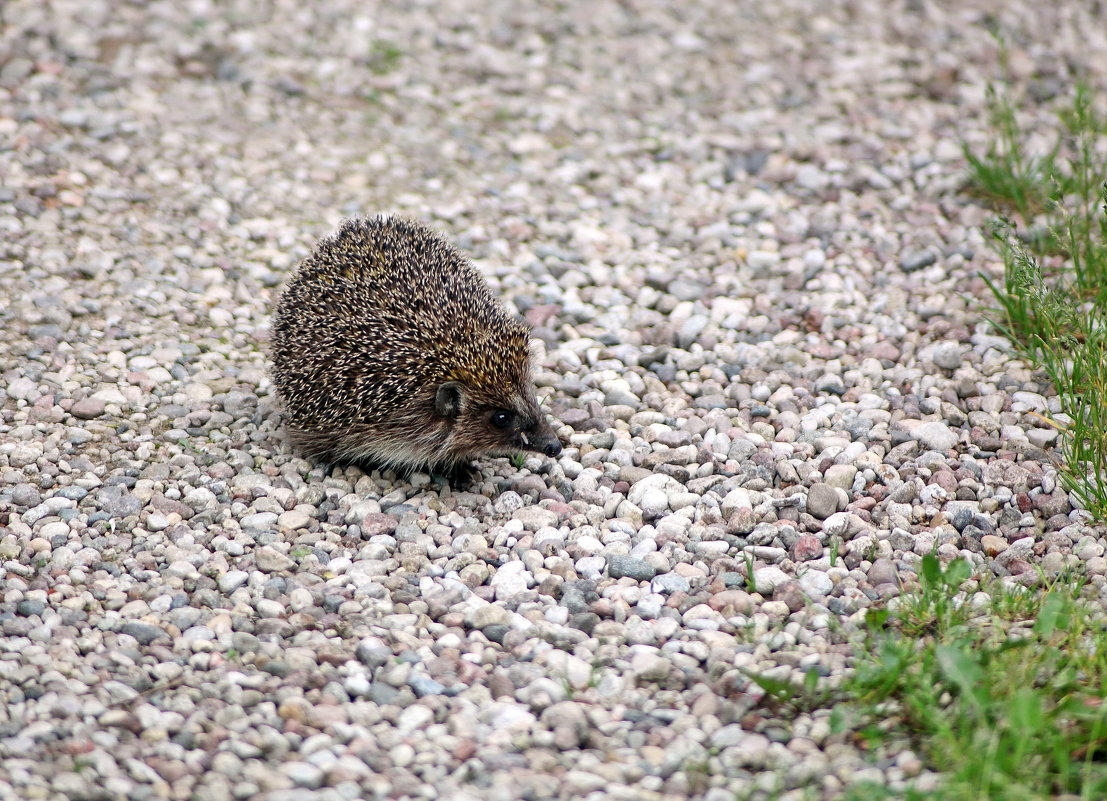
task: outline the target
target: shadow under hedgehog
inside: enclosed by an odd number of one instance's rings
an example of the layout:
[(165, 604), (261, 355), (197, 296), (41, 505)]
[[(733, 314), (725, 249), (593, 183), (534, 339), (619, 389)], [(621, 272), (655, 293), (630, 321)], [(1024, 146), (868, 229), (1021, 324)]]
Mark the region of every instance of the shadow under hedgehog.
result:
[(334, 235), (322, 239), (291, 277), (278, 302), (272, 326), (272, 378), (282, 402), (290, 442), (305, 455), (324, 461), (362, 464), (408, 471), (425, 469), (463, 483), (470, 475), (470, 459), (535, 451), (555, 458), (563, 448), (537, 401), (531, 376), (529, 328), (494, 297), (479, 272), (459, 251), (426, 225), (398, 217), (347, 219)]

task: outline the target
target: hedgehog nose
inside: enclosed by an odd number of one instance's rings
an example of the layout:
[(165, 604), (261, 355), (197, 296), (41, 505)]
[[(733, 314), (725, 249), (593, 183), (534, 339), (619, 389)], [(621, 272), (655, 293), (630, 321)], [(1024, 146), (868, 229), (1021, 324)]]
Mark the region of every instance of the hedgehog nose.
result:
[(542, 450), (543, 453), (548, 457), (557, 457), (562, 451), (562, 444), (556, 439), (552, 439), (546, 443)]

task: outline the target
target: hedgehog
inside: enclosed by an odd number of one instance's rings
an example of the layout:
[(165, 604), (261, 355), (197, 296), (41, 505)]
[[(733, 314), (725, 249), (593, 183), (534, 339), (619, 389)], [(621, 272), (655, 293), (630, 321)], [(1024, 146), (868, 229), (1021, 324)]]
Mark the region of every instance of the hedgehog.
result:
[(387, 216), (347, 219), (335, 234), (322, 240), (291, 276), (277, 304), (272, 327), (271, 375), (284, 409), (286, 428), (291, 444), (303, 454), (326, 463), (349, 463), (395, 469), (403, 474), (422, 469), (462, 484), (473, 477), (471, 459), (533, 451), (555, 458), (563, 448), (537, 401), (531, 375), (529, 328), (497, 300), (476, 268), (437, 232), (416, 221)]

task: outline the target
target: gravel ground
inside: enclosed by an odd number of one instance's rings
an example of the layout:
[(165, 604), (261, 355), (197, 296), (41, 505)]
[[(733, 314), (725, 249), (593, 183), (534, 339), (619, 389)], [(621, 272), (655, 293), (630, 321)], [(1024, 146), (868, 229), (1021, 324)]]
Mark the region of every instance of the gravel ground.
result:
[[(1007, 31), (1013, 74), (1040, 104), (1025, 112), (1048, 122), (1048, 106), (1082, 68), (1102, 90), (1106, 24), (1087, 11), (1029, 2), (608, 2), (321, 3), (220, 1), (6, 0), (0, 62), (0, 588), (0, 799), (648, 799), (833, 798), (852, 780), (933, 783), (911, 751), (873, 760), (815, 712), (783, 721), (764, 712), (746, 669), (796, 679), (813, 666), (833, 684), (849, 666), (863, 613), (913, 585), (920, 554), (970, 558), (983, 574), (1028, 582), (1073, 566), (1104, 588), (1104, 537), (1057, 482), (1053, 432), (1038, 415), (1058, 410), (1046, 384), (981, 325), (975, 302), (987, 296), (978, 272), (998, 269), (979, 228), (989, 215), (964, 195), (960, 140), (983, 141), (986, 85), (999, 71), (990, 25)], [(431, 478), (325, 471), (288, 451), (264, 359), (269, 315), (285, 273), (345, 216), (387, 209), (427, 219), (473, 256), (494, 287), (533, 324), (540, 348), (537, 382), (568, 446), (560, 460), (484, 461), (481, 482), (459, 492)]]

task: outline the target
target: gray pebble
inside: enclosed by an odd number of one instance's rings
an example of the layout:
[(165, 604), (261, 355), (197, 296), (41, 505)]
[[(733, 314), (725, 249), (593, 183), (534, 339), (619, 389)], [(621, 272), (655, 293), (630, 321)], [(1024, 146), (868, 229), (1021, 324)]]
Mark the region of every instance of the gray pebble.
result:
[(38, 616), (44, 612), (45, 608), (45, 602), (37, 600), (22, 600), (16, 604), (16, 613), (23, 617)]
[(28, 508), (36, 506), (41, 502), (41, 496), (37, 489), (32, 485), (24, 483), (15, 485), (11, 491), (11, 496), (12, 502), (18, 506), (28, 507)]
[(808, 513), (820, 520), (825, 519), (838, 510), (839, 497), (834, 487), (822, 482), (813, 484), (808, 492), (806, 504)]
[(894, 564), (890, 559), (880, 558), (873, 562), (867, 573), (867, 578), (872, 585), (891, 584), (899, 585), (899, 576)]
[(231, 570), (221, 576), (218, 581), (218, 586), (220, 591), (226, 594), (230, 594), (245, 584), (249, 577), (247, 572), (239, 570)]
[(943, 422), (929, 422), (916, 426), (911, 433), (912, 438), (916, 440), (929, 450), (944, 451), (951, 449), (959, 442), (959, 435)]
[(959, 343), (955, 342), (945, 342), (938, 345), (933, 352), (933, 359), (935, 364), (943, 369), (954, 370), (961, 366), (963, 357), (962, 349)]
[(267, 572), (280, 572), (292, 569), (296, 564), (294, 560), (272, 547), (268, 546), (258, 548), (255, 554), (255, 558), (258, 569)]
[(102, 510), (112, 518), (121, 518), (137, 514), (142, 509), (143, 503), (139, 498), (128, 492), (122, 485), (114, 485), (105, 487), (97, 492), (96, 499)]
[(120, 628), (120, 632), (133, 637), (142, 645), (149, 645), (159, 639), (168, 638), (168, 636), (164, 630), (157, 626), (145, 623), (135, 621), (131, 621), (123, 624)]
[(902, 269), (908, 272), (912, 272), (920, 270), (933, 264), (937, 261), (937, 254), (932, 250), (926, 249), (909, 252), (900, 258), (900, 265)]
[(646, 561), (627, 556), (614, 555), (607, 558), (608, 574), (613, 578), (629, 577), (637, 581), (649, 581), (655, 577), (657, 573), (656, 569)]

